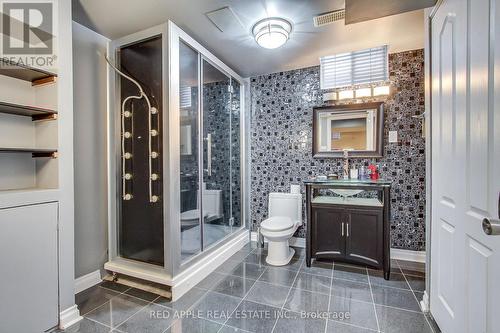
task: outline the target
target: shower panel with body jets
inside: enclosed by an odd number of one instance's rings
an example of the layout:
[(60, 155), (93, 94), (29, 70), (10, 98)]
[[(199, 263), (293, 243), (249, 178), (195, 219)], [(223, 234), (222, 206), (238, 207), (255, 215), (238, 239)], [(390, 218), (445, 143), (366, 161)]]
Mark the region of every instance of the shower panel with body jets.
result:
[(109, 42), (107, 58), (109, 85), (108, 123), (109, 177), (109, 260), (104, 266), (120, 282), (149, 290), (153, 289), (175, 299), (188, 290), (201, 275), (193, 273), (201, 268), (205, 260), (219, 260), (245, 241), (249, 232), (245, 230), (246, 210), (242, 203), (245, 199), (245, 148), (241, 133), (245, 126), (243, 107), (243, 80), (234, 72), (174, 24), (170, 22)]

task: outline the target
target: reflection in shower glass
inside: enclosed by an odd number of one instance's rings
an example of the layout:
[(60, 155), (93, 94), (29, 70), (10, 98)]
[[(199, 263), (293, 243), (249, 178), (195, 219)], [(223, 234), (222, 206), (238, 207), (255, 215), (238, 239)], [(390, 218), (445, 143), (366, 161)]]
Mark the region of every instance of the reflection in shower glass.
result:
[(203, 85), (202, 89), (203, 123), (203, 174), (202, 197), (204, 221), (203, 230), (203, 245), (204, 249), (231, 233), (232, 216), (231, 204), (231, 107), (230, 78), (204, 59), (202, 69), (202, 79)]
[(180, 192), (181, 206), (181, 259), (183, 260), (201, 251), (200, 209), (199, 176), (199, 124), (198, 119), (199, 113), (198, 100), (199, 96), (198, 87), (198, 52), (189, 47), (188, 45), (181, 41), (179, 53), (180, 65), (180, 179), (181, 194)]

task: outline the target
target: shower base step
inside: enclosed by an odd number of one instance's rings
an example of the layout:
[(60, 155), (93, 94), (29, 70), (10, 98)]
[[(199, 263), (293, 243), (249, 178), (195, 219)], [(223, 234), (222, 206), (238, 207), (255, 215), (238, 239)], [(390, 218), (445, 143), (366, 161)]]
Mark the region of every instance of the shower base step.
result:
[(135, 288), (161, 296), (170, 300), (172, 299), (172, 295), (171, 288), (168, 286), (151, 282), (128, 276), (122, 274), (114, 273), (111, 275), (107, 275), (104, 280)]

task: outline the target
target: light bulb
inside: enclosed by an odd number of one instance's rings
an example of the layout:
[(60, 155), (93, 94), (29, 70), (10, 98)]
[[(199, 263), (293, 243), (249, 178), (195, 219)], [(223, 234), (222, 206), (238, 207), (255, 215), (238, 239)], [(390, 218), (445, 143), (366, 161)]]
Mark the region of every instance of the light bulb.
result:
[(154, 173), (151, 175), (151, 179), (154, 180), (154, 181), (159, 179), (159, 175)]
[(158, 157), (160, 155), (158, 153), (153, 151), (152, 153), (151, 151), (151, 158), (153, 158), (153, 159)]
[(126, 112), (125, 110), (123, 114), (125, 118), (127, 118), (131, 117), (132, 113), (131, 112), (127, 110)]
[(158, 109), (154, 107), (151, 107), (150, 111), (151, 109), (151, 114), (157, 114), (158, 113)]
[(126, 159), (130, 159), (132, 156), (132, 154), (128, 152), (127, 151), (124, 155), (125, 160)]
[(125, 179), (128, 180), (132, 179), (132, 174), (128, 173), (127, 172), (124, 176)]
[(130, 132), (126, 131), (128, 132), (124, 132), (124, 137), (126, 138), (130, 138), (132, 136)]
[(154, 137), (158, 135), (158, 131), (153, 129), (152, 131), (151, 129), (151, 136), (153, 136)]
[(159, 199), (159, 197), (155, 195), (152, 196), (150, 201), (153, 202), (157, 202)]
[(123, 200), (127, 200), (125, 201), (131, 200), (133, 196), (130, 194), (126, 194), (123, 196)]

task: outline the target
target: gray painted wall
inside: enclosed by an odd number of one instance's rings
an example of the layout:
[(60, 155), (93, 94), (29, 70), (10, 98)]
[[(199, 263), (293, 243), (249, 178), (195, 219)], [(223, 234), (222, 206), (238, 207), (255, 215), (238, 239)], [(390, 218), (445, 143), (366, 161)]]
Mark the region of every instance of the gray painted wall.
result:
[(97, 270), (102, 270), (107, 257), (107, 167), (106, 158), (107, 154), (106, 145), (106, 67), (104, 56), (108, 39), (73, 21), (73, 54), (74, 82), (74, 147), (75, 221), (75, 277), (77, 278)]

